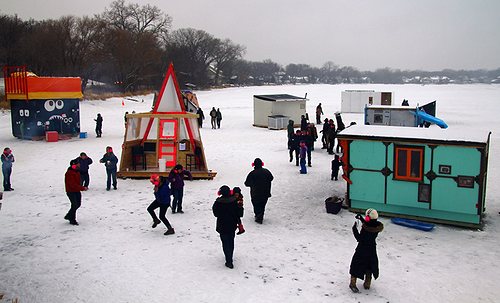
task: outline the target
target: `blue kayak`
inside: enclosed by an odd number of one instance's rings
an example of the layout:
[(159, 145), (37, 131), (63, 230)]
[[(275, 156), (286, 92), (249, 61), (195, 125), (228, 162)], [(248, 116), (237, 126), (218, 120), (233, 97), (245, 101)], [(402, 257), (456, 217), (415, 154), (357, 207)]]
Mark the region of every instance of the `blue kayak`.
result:
[(435, 225), (432, 224), (415, 221), (402, 218), (400, 218), (394, 217), (396, 218), (391, 218), (391, 221), (396, 224), (404, 226), (422, 230), (427, 231), (429, 231), (433, 229)]

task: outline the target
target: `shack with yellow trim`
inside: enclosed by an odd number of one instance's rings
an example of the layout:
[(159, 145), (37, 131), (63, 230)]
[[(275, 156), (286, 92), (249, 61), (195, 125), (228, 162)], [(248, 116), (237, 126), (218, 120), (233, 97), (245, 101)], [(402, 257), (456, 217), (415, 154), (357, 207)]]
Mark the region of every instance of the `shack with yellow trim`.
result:
[(81, 90), (81, 78), (75, 77), (39, 77), (31, 73), (27, 72), (25, 66), (19, 67), (4, 67), (5, 91), (6, 102), (10, 102), (11, 110), (11, 114), (12, 132), (13, 136), (23, 139), (39, 140), (45, 138), (45, 133), (48, 131), (56, 132), (60, 135), (69, 136), (77, 136), (80, 132), (80, 114), (79, 103), (83, 96)]

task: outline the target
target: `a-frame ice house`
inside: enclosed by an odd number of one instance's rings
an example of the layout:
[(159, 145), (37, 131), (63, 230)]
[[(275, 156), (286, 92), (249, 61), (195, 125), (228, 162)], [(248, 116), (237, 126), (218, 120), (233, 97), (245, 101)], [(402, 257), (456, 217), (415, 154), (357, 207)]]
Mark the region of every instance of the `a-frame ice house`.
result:
[(176, 164), (180, 164), (186, 169), (190, 171), (194, 178), (201, 179), (213, 179), (217, 173), (208, 169), (203, 146), (197, 120), (198, 114), (187, 112), (185, 104), (175, 76), (172, 63), (170, 64), (164, 82), (156, 100), (152, 111), (145, 113), (135, 113), (126, 115), (127, 120), (119, 171), (117, 173), (117, 177), (148, 178), (153, 174), (168, 176), (169, 172)]

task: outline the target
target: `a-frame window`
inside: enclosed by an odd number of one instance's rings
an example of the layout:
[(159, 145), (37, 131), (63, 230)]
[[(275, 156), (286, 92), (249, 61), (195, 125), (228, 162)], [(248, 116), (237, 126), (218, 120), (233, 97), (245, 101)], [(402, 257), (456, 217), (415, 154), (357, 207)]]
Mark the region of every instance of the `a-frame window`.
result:
[(397, 145), (395, 148), (395, 171), (394, 178), (398, 180), (419, 181), (423, 181), (423, 170), (424, 148), (422, 147), (410, 146)]

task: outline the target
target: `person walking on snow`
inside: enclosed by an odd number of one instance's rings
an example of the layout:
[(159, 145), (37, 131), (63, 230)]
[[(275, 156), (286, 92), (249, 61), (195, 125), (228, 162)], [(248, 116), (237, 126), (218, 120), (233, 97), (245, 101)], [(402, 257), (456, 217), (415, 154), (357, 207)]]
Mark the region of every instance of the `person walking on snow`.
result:
[(364, 289), (368, 290), (371, 286), (372, 274), (375, 279), (377, 279), (379, 275), (379, 269), (378, 258), (376, 248), (376, 240), (378, 233), (382, 231), (384, 227), (383, 223), (378, 221), (378, 212), (374, 209), (371, 208), (366, 211), (365, 218), (360, 214), (355, 215), (362, 223), (361, 233), (358, 230), (356, 220), (352, 228), (353, 233), (358, 243), (356, 250), (352, 258), (349, 272), (351, 276), (349, 287), (355, 293), (360, 292), (356, 285), (356, 279), (358, 278), (364, 280)]
[(220, 126), (222, 118), (222, 113), (220, 112), (220, 108), (218, 108), (216, 112), (216, 118), (217, 128), (220, 129)]
[(287, 127), (287, 136), (289, 140), (292, 138), (295, 133), (294, 128), (294, 121), (290, 119), (288, 124)]
[(198, 117), (198, 119), (197, 117), (199, 127), (202, 128), (203, 122), (203, 121), (205, 118), (204, 113), (201, 107), (199, 107), (197, 111)]
[(215, 107), (213, 107), (209, 114), (211, 118), (211, 123), (212, 129), (216, 129), (216, 125), (217, 111), (216, 112)]
[(301, 125), (300, 129), (302, 132), (306, 132), (307, 130), (308, 120), (305, 115), (301, 115)]
[(320, 102), (316, 109), (316, 121), (317, 123), (315, 124), (321, 124), (321, 115), (325, 114), (323, 113), (321, 104)]
[(12, 171), (12, 165), (15, 161), (15, 159), (10, 148), (6, 147), (3, 152), (1, 156), (2, 167), (3, 179), (3, 183), (4, 191), (10, 191), (15, 190), (11, 187), (11, 183), (10, 179)]
[(65, 174), (65, 187), (66, 193), (70, 201), (71, 206), (68, 212), (65, 216), (64, 219), (68, 220), (70, 224), (75, 225), (79, 225), (76, 219), (76, 213), (77, 209), (81, 206), (81, 197), (82, 199), (81, 191), (85, 191), (89, 188), (81, 186), (80, 175), (79, 171), (80, 165), (78, 160), (74, 159), (70, 161), (70, 166), (67, 170)]
[[(154, 186), (154, 192), (155, 200), (148, 206), (147, 210), (153, 219), (153, 223), (152, 228), (156, 228), (159, 223), (163, 222), (168, 230), (163, 235), (168, 235), (175, 234), (174, 230), (166, 217), (167, 210), (170, 205), (170, 193), (169, 182), (167, 178), (161, 176), (155, 175), (151, 175), (150, 181)], [(159, 214), (159, 218), (156, 216), (155, 209), (160, 208)]]
[(334, 158), (331, 163), (331, 180), (333, 180), (337, 181), (338, 179), (339, 168), (343, 165), (342, 161), (340, 159), (339, 155), (335, 155)]
[(188, 177), (191, 182), (194, 179), (189, 171), (183, 169), (183, 165), (178, 164), (173, 167), (169, 174), (168, 179), (171, 184), (171, 189), (173, 193), (172, 213), (184, 213), (182, 209), (183, 194), (184, 182), (184, 177)]
[(336, 132), (335, 123), (334, 125), (333, 120), (330, 120), (330, 124), (329, 128), (327, 132), (327, 152), (332, 155), (334, 154), (333, 150), (335, 146)]
[(219, 233), (225, 258), (225, 266), (229, 268), (234, 268), (233, 261), (234, 245), (235, 231), (237, 228), (238, 222), (243, 215), (243, 208), (237, 205), (238, 198), (232, 195), (229, 187), (225, 185), (219, 188), (219, 196), (215, 201), (212, 207), (213, 214), (217, 218), (216, 223), (216, 231)]
[(111, 184), (113, 185), (113, 189), (117, 191), (117, 180), (116, 176), (117, 170), (117, 165), (118, 159), (114, 153), (113, 154), (113, 150), (111, 146), (107, 146), (106, 148), (106, 152), (100, 160), (99, 162), (105, 164), (107, 176), (107, 185), (106, 190), (110, 191)]
[(81, 184), (84, 188), (89, 186), (90, 179), (89, 174), (89, 167), (93, 162), (91, 158), (87, 156), (85, 152), (81, 152), (79, 157), (75, 159), (79, 162), (80, 166), (80, 170), (79, 168), (81, 180)]
[(289, 143), (290, 145), (290, 149), (289, 153), (290, 157), (290, 162), (294, 161), (293, 160), (293, 153), (295, 154), (296, 166), (299, 166), (299, 159), (300, 147), (300, 143), (302, 136), (302, 134), (300, 130), (298, 129), (293, 137)]
[(327, 149), (327, 133), (330, 125), (329, 122), (328, 118), (325, 118), (322, 130), (319, 132), (322, 133), (322, 140), (321, 138), (322, 144), (322, 149)]
[(266, 205), (270, 196), (271, 198), (271, 183), (274, 178), (270, 171), (264, 168), (263, 169), (264, 164), (260, 158), (256, 158), (253, 163), (254, 170), (248, 174), (245, 182), (245, 186), (250, 187), (250, 191), (251, 199), (253, 205), (255, 217), (255, 222), (262, 224), (264, 216)]
[(93, 120), (96, 122), (96, 127), (95, 131), (96, 133), (96, 137), (101, 137), (102, 133), (102, 125), (103, 119), (100, 113), (98, 113), (97, 116), (97, 118)]
[(308, 149), (304, 140), (303, 139), (300, 143), (300, 168), (301, 166), (300, 173), (303, 174), (307, 174), (306, 161), (306, 157)]

